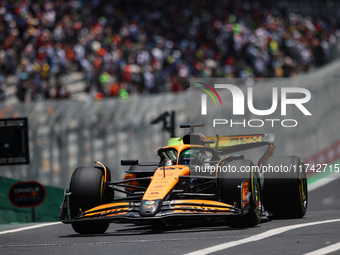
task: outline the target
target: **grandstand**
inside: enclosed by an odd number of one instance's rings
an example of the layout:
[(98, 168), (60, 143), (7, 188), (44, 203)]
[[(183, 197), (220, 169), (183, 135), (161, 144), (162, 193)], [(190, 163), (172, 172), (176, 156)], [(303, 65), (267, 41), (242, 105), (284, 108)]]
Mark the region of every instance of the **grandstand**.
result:
[(135, 94), (148, 94), (166, 92), (178, 92), (188, 89), (188, 77), (291, 77), (300, 73), (304, 73), (329, 63), (336, 55), (333, 50), (337, 43), (340, 3), (336, 1), (303, 0), (293, 1), (196, 1), (188, 2), (176, 0), (166, 4), (162, 1), (140, 1), (128, 0), (106, 1), (41, 1), (11, 1), (1, 4), (0, 11), (1, 24), (0, 55), (0, 99), (6, 103), (38, 101), (53, 99), (97, 100), (106, 97), (125, 97)]

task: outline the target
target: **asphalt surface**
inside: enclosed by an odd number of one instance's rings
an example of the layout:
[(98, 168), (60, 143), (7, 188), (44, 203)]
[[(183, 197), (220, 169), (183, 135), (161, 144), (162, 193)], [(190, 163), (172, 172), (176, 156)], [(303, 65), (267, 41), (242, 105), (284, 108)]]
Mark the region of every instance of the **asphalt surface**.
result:
[[(56, 254), (184, 254), (194, 252), (198, 254), (205, 254), (203, 249), (210, 247), (213, 254), (307, 254), (315, 250), (317, 254), (340, 254), (340, 178), (324, 186), (309, 192), (309, 207), (306, 215), (303, 219), (285, 220), (275, 220), (261, 224), (254, 228), (242, 229), (233, 229), (218, 222), (206, 224), (183, 226), (169, 226), (165, 228), (138, 226), (127, 224), (111, 224), (107, 232), (101, 235), (83, 235), (75, 234), (70, 225), (59, 223), (52, 225), (10, 233), (0, 232), (0, 254), (28, 254), (47, 254), (51, 255)], [(322, 248), (328, 249), (325, 253)], [(28, 225), (35, 227), (40, 225)]]

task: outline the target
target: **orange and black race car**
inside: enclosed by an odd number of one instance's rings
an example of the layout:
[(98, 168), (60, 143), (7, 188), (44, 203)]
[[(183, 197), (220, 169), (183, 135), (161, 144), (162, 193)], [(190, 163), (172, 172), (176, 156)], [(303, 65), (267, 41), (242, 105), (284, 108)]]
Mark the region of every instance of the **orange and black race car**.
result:
[[(122, 160), (121, 165), (130, 165), (123, 180), (119, 181), (111, 181), (111, 173), (109, 168), (102, 163), (97, 162), (95, 167), (79, 167), (73, 172), (69, 189), (65, 190), (64, 200), (62, 204), (61, 219), (62, 223), (69, 223), (77, 233), (88, 234), (104, 233), (112, 222), (124, 223), (129, 222), (137, 224), (153, 224), (177, 222), (186, 222), (190, 220), (225, 220), (226, 224), (232, 227), (252, 227), (269, 218), (301, 218), (306, 214), (308, 200), (306, 176), (302, 160), (296, 156), (272, 156), (275, 146), (266, 135), (223, 136), (207, 137), (199, 133), (194, 132), (194, 128), (202, 125), (189, 124), (180, 126), (190, 128), (190, 132), (181, 138), (171, 139), (170, 145), (158, 150), (159, 162), (153, 163), (140, 163), (136, 160)], [(120, 192), (124, 196), (117, 196)]]

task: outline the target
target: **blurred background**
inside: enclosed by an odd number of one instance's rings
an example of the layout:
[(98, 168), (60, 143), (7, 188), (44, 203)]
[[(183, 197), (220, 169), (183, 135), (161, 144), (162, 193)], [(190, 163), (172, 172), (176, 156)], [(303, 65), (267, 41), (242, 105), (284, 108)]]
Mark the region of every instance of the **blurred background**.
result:
[(239, 78), (256, 77), (289, 77), (308, 72), (325, 65), (338, 56), (337, 45), (340, 5), (337, 1), (269, 1), (175, 1), (169, 2), (148, 0), (144, 1), (130, 0), (102, 1), (29, 1), (0, 1), (0, 43), (1, 91), (0, 100), (5, 103), (24, 102), (39, 102), (51, 99), (71, 99), (86, 102), (108, 98), (118, 98), (125, 99), (131, 96), (185, 91), (189, 85), (187, 80), (191, 77), (215, 78), (222, 77), (235, 77)]
[[(0, 1), (0, 118), (28, 117), (31, 163), (27, 165), (13, 166), (0, 166), (0, 177), (21, 180), (36, 180), (45, 185), (61, 188), (67, 187), (73, 170), (79, 165), (92, 165), (95, 160), (102, 161), (112, 169), (113, 179), (120, 179), (123, 175), (119, 160), (136, 158), (146, 161), (156, 160), (156, 150), (167, 144), (169, 133), (164, 130), (162, 123), (151, 126), (150, 122), (165, 112), (176, 111), (176, 125), (193, 120), (200, 112), (191, 108), (189, 94), (190, 78), (214, 78), (245, 79), (248, 86), (257, 86), (260, 91), (266, 86), (291, 86), (308, 88), (313, 96), (309, 105), (314, 119), (303, 120), (298, 129), (284, 130), (275, 130), (279, 152), (286, 154), (297, 154), (309, 162), (332, 162), (340, 157), (338, 122), (340, 116), (337, 97), (340, 93), (338, 83), (340, 64), (338, 59), (340, 52), (340, 2), (333, 0), (261, 1), (224, 0), (206, 1), (117, 0), (113, 1), (85, 0), (50, 1), (46, 0)], [(270, 94), (263, 94), (258, 100), (271, 102)], [(257, 84), (258, 79), (268, 79), (272, 84)], [(181, 136), (186, 131), (176, 128), (176, 135)], [(248, 131), (235, 128), (230, 133), (238, 133)], [(214, 135), (213, 130), (206, 129), (207, 134)], [(273, 83), (274, 79), (279, 79), (281, 83)], [(228, 130), (222, 130), (221, 134), (228, 134)], [(226, 118), (231, 117), (231, 113), (226, 113)], [(274, 130), (255, 130), (259, 132)]]

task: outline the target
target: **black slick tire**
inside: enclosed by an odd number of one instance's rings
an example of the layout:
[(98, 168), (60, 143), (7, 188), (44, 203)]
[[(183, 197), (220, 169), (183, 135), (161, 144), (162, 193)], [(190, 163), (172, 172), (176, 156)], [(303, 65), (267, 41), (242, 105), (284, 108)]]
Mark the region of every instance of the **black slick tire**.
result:
[[(255, 170), (254, 165), (252, 161), (248, 160), (240, 159), (242, 160), (234, 160), (230, 162), (226, 162), (221, 165), (231, 169), (238, 170), (235, 172), (226, 172), (220, 171), (218, 176), (219, 188), (222, 202), (232, 205), (237, 205), (240, 209), (243, 202), (242, 199), (240, 186), (244, 181), (248, 181), (249, 186), (249, 190), (251, 194), (249, 202), (247, 206), (249, 211), (244, 215), (239, 217), (228, 217), (226, 220), (228, 225), (235, 228), (253, 227), (260, 223), (261, 215), (261, 190), (258, 175), (252, 170)], [(241, 168), (243, 169), (247, 169), (248, 171), (241, 172)]]
[(264, 161), (262, 169), (264, 176), (263, 199), (264, 205), (264, 209), (272, 213), (274, 218), (283, 218), (287, 219), (302, 218), (305, 214), (307, 210), (308, 200), (307, 181), (304, 164), (300, 158), (296, 156), (276, 156), (268, 159)]
[[(69, 190), (71, 194), (70, 197), (70, 206), (71, 218), (76, 217), (80, 212), (84, 212), (96, 206), (100, 205), (104, 202), (103, 199), (105, 195), (104, 192), (104, 174), (100, 169), (92, 167), (79, 167), (73, 172), (72, 176)], [(93, 222), (89, 223), (73, 223), (72, 226), (75, 232), (82, 234), (99, 234), (104, 233), (107, 229), (110, 223), (104, 222)]]

